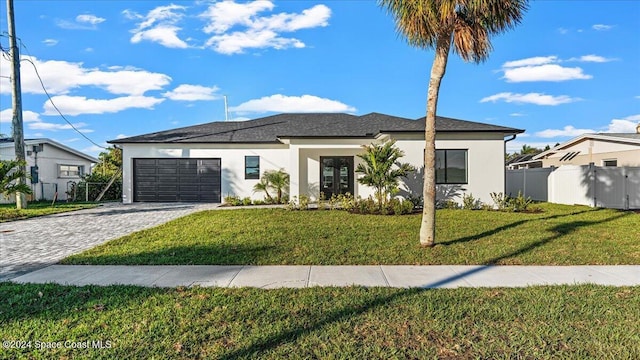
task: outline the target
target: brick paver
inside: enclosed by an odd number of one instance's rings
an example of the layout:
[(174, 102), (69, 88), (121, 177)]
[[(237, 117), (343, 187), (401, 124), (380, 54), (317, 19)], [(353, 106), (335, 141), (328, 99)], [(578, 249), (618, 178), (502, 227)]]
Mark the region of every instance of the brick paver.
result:
[(96, 208), (65, 213), (0, 224), (0, 281), (7, 280), (30, 271), (53, 264), (70, 255), (133, 232), (159, 225), (174, 219), (199, 211), (216, 208), (216, 204), (158, 203), (139, 203), (130, 205), (116, 204), (108, 204)]

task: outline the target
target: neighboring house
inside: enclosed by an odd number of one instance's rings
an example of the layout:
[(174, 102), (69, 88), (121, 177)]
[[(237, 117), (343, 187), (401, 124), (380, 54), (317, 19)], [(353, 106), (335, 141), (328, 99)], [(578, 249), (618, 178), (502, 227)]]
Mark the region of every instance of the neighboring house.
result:
[[(32, 178), (27, 182), (31, 184), (33, 192), (30, 199), (41, 200), (52, 200), (56, 192), (58, 200), (67, 200), (66, 192), (71, 182), (78, 183), (81, 179), (82, 175), (90, 173), (92, 165), (99, 161), (88, 155), (52, 140), (44, 138), (25, 140), (25, 152), (27, 164), (27, 172)], [(15, 148), (12, 138), (0, 138), (0, 159), (4, 160), (15, 159)], [(13, 199), (4, 199), (0, 199), (3, 202), (13, 201)]]
[[(123, 202), (176, 201), (220, 202), (228, 195), (261, 199), (264, 193), (254, 193), (253, 188), (265, 171), (283, 169), (290, 174), (290, 198), (304, 194), (316, 199), (321, 191), (328, 198), (333, 194), (348, 192), (356, 196), (367, 197), (373, 193), (372, 189), (357, 182), (358, 175), (354, 170), (360, 161), (356, 155), (364, 152), (363, 145), (395, 138), (397, 146), (406, 154), (400, 161), (412, 163), (418, 170), (405, 179), (400, 195), (422, 196), (425, 118), (414, 120), (375, 113), (363, 115), (308, 113), (304, 114), (282, 114), (241, 122), (215, 122), (110, 141), (123, 149)], [(490, 192), (504, 192), (505, 180), (504, 154), (505, 150), (505, 136), (514, 136), (524, 130), (474, 122), (438, 117), (436, 123), (437, 170), (438, 194), (440, 198), (449, 197), (459, 201), (463, 191), (490, 203)]]
[(528, 168), (547, 168), (552, 166), (557, 167), (564, 165), (588, 165), (592, 162), (595, 166), (616, 167), (640, 167), (640, 124), (637, 133), (609, 133), (587, 134), (582, 135), (541, 153), (526, 161), (514, 162), (509, 164), (509, 169)]
[(540, 153), (530, 154), (519, 155), (509, 160), (504, 165), (509, 169), (530, 168), (541, 167), (543, 162), (539, 161), (533, 161), (531, 160)]

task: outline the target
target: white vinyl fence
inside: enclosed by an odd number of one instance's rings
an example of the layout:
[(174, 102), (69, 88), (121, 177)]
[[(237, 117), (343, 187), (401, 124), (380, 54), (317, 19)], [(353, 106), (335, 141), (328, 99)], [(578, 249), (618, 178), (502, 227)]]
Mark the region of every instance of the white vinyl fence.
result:
[(600, 207), (623, 209), (640, 209), (640, 167), (598, 167), (591, 165), (578, 166), (572, 165), (567, 165), (557, 168), (549, 168), (529, 169), (507, 170), (506, 179), (506, 190), (508, 195), (517, 196), (519, 190), (525, 197), (530, 197), (534, 200), (563, 204), (577, 204)]

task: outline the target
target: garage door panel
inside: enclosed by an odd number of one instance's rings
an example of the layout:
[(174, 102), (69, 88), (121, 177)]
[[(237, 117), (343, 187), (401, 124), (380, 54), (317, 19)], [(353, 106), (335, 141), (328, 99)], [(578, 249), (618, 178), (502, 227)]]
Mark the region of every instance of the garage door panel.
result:
[(133, 159), (134, 169), (134, 201), (151, 202), (174, 202), (178, 201), (193, 202), (221, 202), (221, 159)]

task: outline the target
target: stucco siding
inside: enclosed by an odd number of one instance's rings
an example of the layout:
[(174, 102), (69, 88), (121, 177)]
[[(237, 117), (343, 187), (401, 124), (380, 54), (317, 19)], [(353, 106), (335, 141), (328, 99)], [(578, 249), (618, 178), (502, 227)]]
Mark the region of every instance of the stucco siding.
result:
[[(77, 183), (82, 180), (80, 176), (75, 176), (61, 177), (59, 173), (59, 165), (75, 165), (84, 167), (84, 174), (90, 174), (92, 162), (78, 156), (48, 143), (42, 143), (42, 152), (34, 153), (26, 157), (27, 166), (26, 170), (29, 175), (30, 168), (36, 165), (36, 160), (38, 167), (38, 184), (32, 184), (28, 181), (32, 188), (33, 193), (30, 197), (35, 200), (52, 200), (55, 192), (57, 188), (57, 200), (67, 200), (66, 192), (69, 182), (73, 182)], [(2, 160), (15, 159), (15, 152), (13, 147), (4, 147), (0, 149), (0, 156)], [(12, 199), (0, 199), (2, 202), (14, 201), (13, 197)], [(25, 147), (30, 151), (34, 145), (29, 145)]]
[[(505, 171), (504, 166), (504, 139), (499, 135), (489, 134), (482, 139), (476, 134), (475, 139), (471, 136), (458, 136), (458, 138), (467, 138), (463, 140), (457, 139), (452, 136), (438, 136), (436, 140), (436, 149), (458, 149), (467, 150), (467, 184), (457, 184), (437, 185), (438, 198), (453, 194), (452, 200), (461, 202), (463, 194), (470, 194), (486, 203), (492, 203), (490, 192), (504, 192)], [(422, 188), (424, 140), (397, 140), (397, 146), (405, 152), (405, 157), (401, 161), (410, 163), (419, 169), (417, 174), (406, 180), (407, 184), (402, 189), (412, 195), (422, 195)]]
[(222, 197), (233, 195), (243, 197), (250, 197), (254, 199), (264, 199), (264, 193), (253, 193), (253, 187), (260, 180), (250, 179), (245, 179), (245, 156), (260, 156), (260, 173), (270, 170), (289, 169), (289, 151), (286, 145), (270, 144), (233, 144), (233, 146), (226, 144), (202, 144), (182, 145), (160, 144), (123, 144), (123, 203), (129, 203), (133, 201), (133, 158), (221, 158), (222, 174), (221, 185)]

